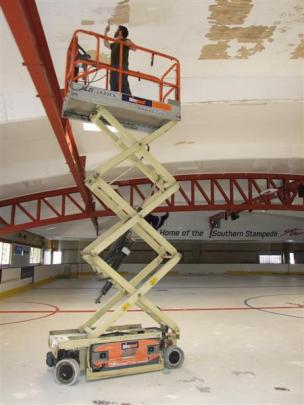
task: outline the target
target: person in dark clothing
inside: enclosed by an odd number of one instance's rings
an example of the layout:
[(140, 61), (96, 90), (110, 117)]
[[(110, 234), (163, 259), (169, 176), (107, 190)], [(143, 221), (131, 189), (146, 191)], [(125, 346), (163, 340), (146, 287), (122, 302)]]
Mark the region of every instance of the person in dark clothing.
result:
[[(125, 26), (119, 25), (117, 30), (113, 36), (124, 43), (123, 47), (122, 70), (129, 70), (129, 50), (135, 50), (135, 45), (128, 37), (128, 30)], [(111, 49), (111, 66), (119, 69), (120, 59), (120, 44), (115, 42), (111, 43), (105, 39), (104, 44), (107, 48)], [(113, 91), (119, 91), (119, 72), (115, 71), (110, 71), (110, 89)], [(124, 74), (122, 76), (122, 85), (121, 92), (126, 94), (131, 95), (130, 87), (128, 80), (128, 75)], [(106, 37), (110, 29), (110, 25), (108, 23), (104, 34)]]
[[(105, 256), (105, 260), (114, 270), (118, 270), (123, 261), (127, 255), (131, 254), (130, 248), (134, 241), (132, 238), (132, 232), (133, 231), (129, 230), (125, 233), (112, 244), (106, 257)], [(145, 219), (154, 229), (158, 230), (162, 226), (169, 216), (169, 213), (166, 214), (159, 217), (155, 215), (151, 214), (146, 215)], [(95, 303), (100, 303), (101, 298), (110, 290), (113, 285), (112, 281), (107, 281), (104, 285), (100, 292), (99, 296), (96, 298)]]
[(153, 226), (154, 229), (158, 230), (162, 226), (169, 216), (169, 213), (164, 214), (166, 215), (158, 216), (151, 214), (146, 215), (145, 219), (149, 224)]

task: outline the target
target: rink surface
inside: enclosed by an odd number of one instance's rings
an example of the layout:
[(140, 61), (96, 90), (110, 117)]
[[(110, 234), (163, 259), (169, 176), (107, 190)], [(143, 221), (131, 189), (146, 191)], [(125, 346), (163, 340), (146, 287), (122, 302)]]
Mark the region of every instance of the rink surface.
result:
[[(182, 368), (132, 376), (87, 382), (83, 374), (76, 386), (65, 386), (54, 383), (52, 372), (45, 364), (45, 355), (48, 350), (48, 330), (76, 328), (88, 318), (98, 307), (94, 302), (103, 283), (92, 276), (58, 280), (0, 301), (0, 393), (0, 405), (17, 404), (86, 404), (109, 405), (170, 404), (270, 404), (299, 405), (304, 403), (304, 276), (198, 276), (188, 275), (184, 276), (169, 276), (154, 287), (147, 296), (164, 310), (179, 324), (181, 331), (180, 345), (185, 353), (185, 362)], [(145, 327), (154, 325), (148, 316), (135, 307), (119, 323), (142, 323)]]

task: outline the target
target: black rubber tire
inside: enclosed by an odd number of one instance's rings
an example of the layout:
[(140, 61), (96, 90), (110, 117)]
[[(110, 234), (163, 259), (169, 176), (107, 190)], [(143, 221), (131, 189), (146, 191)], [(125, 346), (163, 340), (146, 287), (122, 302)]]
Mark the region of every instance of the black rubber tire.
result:
[(173, 369), (181, 367), (184, 361), (184, 353), (182, 349), (177, 346), (173, 345), (166, 348), (165, 347), (163, 354), (165, 367)]
[(71, 359), (67, 358), (59, 361), (56, 365), (54, 371), (54, 377), (57, 383), (68, 385), (72, 385), (76, 383), (78, 381), (80, 373), (80, 369), (79, 364), (75, 359)]

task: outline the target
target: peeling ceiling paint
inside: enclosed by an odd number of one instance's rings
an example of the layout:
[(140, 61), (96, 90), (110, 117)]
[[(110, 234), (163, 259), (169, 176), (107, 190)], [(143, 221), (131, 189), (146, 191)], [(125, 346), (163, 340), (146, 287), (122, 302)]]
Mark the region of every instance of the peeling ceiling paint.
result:
[(81, 21), (81, 25), (92, 25), (96, 22), (94, 20), (84, 19), (82, 20)]
[(174, 143), (175, 146), (184, 145), (188, 145), (196, 143), (193, 141), (181, 141)]
[(112, 24), (117, 24), (117, 25), (130, 23), (129, 22), (130, 14), (130, 7), (129, 0), (124, 0), (119, 2), (115, 8), (113, 15), (110, 17), (109, 22)]
[(229, 59), (230, 57), (227, 51), (229, 47), (229, 45), (228, 41), (220, 41), (215, 44), (213, 44), (205, 45), (203, 48), (199, 59), (208, 59), (206, 60), (213, 59)]
[[(246, 27), (236, 26), (244, 23), (252, 10), (253, 4), (252, 0), (215, 0), (215, 4), (209, 5), (210, 16), (208, 19), (211, 24), (211, 28), (205, 37), (217, 43), (208, 44), (203, 46), (199, 59), (246, 59), (255, 54), (264, 50), (266, 41), (273, 42), (273, 36), (276, 26), (253, 25)], [(235, 53), (231, 55), (231, 40), (235, 40), (243, 46), (238, 47)]]
[(303, 58), (304, 60), (304, 35), (300, 35), (300, 40), (301, 40), (297, 47), (296, 47), (292, 53), (291, 58), (292, 59), (298, 59)]
[(208, 20), (215, 24), (228, 25), (239, 25), (244, 23), (251, 10), (253, 6), (252, 0), (217, 0), (216, 4), (210, 5), (209, 9), (211, 14)]
[(233, 39), (237, 39), (241, 43), (259, 43), (265, 40), (272, 41), (272, 36), (274, 31), (276, 27), (257, 26), (241, 27), (235, 27), (219, 26), (217, 25), (212, 27), (210, 32), (206, 36), (212, 40), (220, 40), (224, 39), (229, 41)]

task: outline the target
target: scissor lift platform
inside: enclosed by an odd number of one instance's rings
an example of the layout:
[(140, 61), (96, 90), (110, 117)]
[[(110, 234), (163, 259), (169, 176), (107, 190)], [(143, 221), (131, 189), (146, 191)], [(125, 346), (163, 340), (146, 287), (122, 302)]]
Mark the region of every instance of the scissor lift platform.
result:
[(95, 112), (100, 105), (106, 107), (113, 115), (125, 128), (147, 132), (152, 132), (170, 121), (181, 121), (181, 114), (180, 103), (169, 99), (167, 104), (124, 94), (119, 92), (111, 91), (91, 86), (86, 86), (82, 83), (72, 83), (68, 92), (65, 97), (63, 105), (63, 118), (76, 119), (87, 122), (91, 122), (90, 118), (90, 114)]
[[(159, 79), (143, 74), (146, 80), (156, 81), (159, 86), (159, 100), (154, 101), (108, 90), (108, 79), (104, 89), (90, 86), (87, 78), (99, 69), (115, 69), (94, 61), (79, 61), (77, 53), (77, 35), (74, 36), (68, 52), (65, 94), (62, 113), (63, 117), (92, 122), (106, 135), (112, 140), (120, 152), (115, 156), (94, 170), (85, 180), (86, 187), (106, 206), (116, 214), (120, 220), (100, 235), (81, 252), (82, 258), (99, 274), (110, 279), (117, 290), (91, 317), (76, 329), (51, 331), (49, 337), (49, 351), (46, 358), (47, 366), (54, 367), (55, 381), (69, 385), (74, 384), (78, 379), (80, 371), (86, 371), (87, 380), (155, 371), (165, 367), (178, 368), (183, 364), (184, 356), (183, 351), (176, 344), (180, 336), (179, 327), (169, 316), (145, 296), (181, 259), (181, 254), (145, 219), (153, 210), (171, 197), (179, 188), (177, 181), (157, 159), (150, 152), (150, 144), (175, 126), (180, 119), (180, 77), (179, 62), (174, 58), (150, 50), (153, 59), (156, 54), (165, 57), (174, 63)], [(117, 272), (114, 265), (100, 255), (124, 234), (133, 231), (157, 253), (156, 257), (142, 268), (131, 280), (127, 280)], [(152, 190), (140, 206), (135, 208), (124, 199), (112, 184), (104, 179), (105, 175), (125, 161), (129, 162), (146, 176), (152, 184)], [(144, 328), (140, 325), (114, 325), (118, 320), (136, 304), (161, 327)], [(147, 132), (140, 140), (125, 128)], [(172, 83), (165, 80), (170, 72), (175, 72), (176, 80)], [(86, 34), (97, 37), (97, 55), (102, 36), (90, 32)], [(163, 102), (174, 93), (175, 101)], [(85, 64), (82, 74), (78, 72), (79, 64)], [(140, 73), (131, 73), (140, 77)], [(125, 74), (120, 67), (120, 74)], [(110, 78), (107, 71), (106, 79)]]

